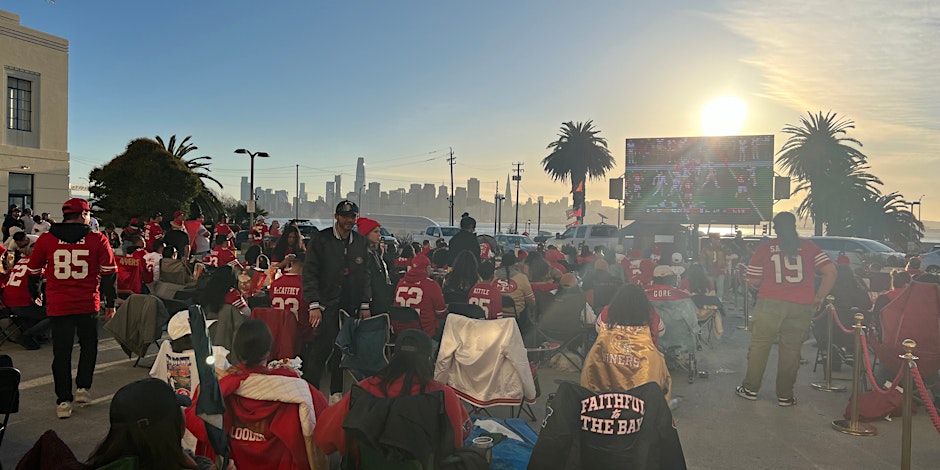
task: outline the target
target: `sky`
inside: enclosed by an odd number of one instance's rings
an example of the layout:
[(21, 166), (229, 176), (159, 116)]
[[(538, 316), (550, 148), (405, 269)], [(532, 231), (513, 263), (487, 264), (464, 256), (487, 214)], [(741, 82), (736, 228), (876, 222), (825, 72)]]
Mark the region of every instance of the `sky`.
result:
[[(624, 173), (625, 138), (703, 135), (702, 109), (715, 98), (730, 96), (745, 101), (748, 110), (740, 134), (774, 134), (777, 150), (787, 138), (780, 130), (807, 112), (833, 111), (857, 122), (849, 136), (860, 140), (884, 192), (900, 191), (909, 201), (922, 197), (923, 219), (940, 220), (940, 197), (930, 172), (940, 161), (940, 2), (920, 1), (747, 0), (661, 1), (657, 2), (520, 0), (514, 1), (231, 1), (227, 2), (83, 0), (19, 0), (0, 2), (0, 8), (21, 15), (21, 24), (70, 40), (69, 145), (72, 183), (86, 184), (88, 171), (117, 156), (133, 138), (192, 134), (198, 155), (213, 156), (212, 174), (224, 184), (224, 193), (238, 197), (240, 177), (248, 175), (248, 157), (232, 153), (237, 148), (268, 152), (272, 158), (256, 160), (255, 185), (294, 191), (296, 164), (312, 198), (323, 194), (325, 181), (343, 173), (344, 191), (351, 189), (357, 156), (366, 158), (367, 180), (381, 182), (383, 190), (407, 187), (408, 183), (448, 183), (447, 151), (452, 148), (456, 157), (454, 176), (457, 187), (473, 176), (481, 180), (484, 199), (503, 188), (513, 162), (524, 162), (521, 199), (543, 195), (548, 201), (566, 196), (571, 187), (549, 179), (539, 165), (563, 122), (592, 120), (608, 143), (616, 164), (608, 178)], [(607, 198), (606, 180), (588, 183), (587, 199)], [(776, 211), (792, 208), (792, 200), (775, 204)]]

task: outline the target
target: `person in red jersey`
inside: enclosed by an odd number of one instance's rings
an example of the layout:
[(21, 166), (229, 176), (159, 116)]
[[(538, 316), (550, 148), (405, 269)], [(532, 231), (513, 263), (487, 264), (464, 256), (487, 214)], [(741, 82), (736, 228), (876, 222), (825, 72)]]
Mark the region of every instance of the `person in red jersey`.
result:
[[(796, 218), (792, 213), (783, 212), (774, 217), (773, 224), (777, 238), (764, 243), (756, 249), (747, 268), (747, 277), (751, 286), (758, 289), (757, 302), (753, 317), (751, 342), (749, 347), (747, 372), (744, 381), (736, 390), (737, 395), (749, 400), (756, 400), (772, 344), (778, 342), (778, 358), (776, 392), (779, 406), (790, 406), (796, 403), (792, 393), (800, 363), (801, 346), (809, 330), (813, 314), (831, 290), (837, 278), (837, 270), (827, 255), (811, 241), (801, 239), (796, 232)], [(822, 274), (819, 289), (815, 288), (816, 270)]]
[(147, 253), (135, 245), (131, 247), (134, 251), (127, 253), (117, 258), (118, 274), (117, 279), (118, 291), (122, 294), (140, 294), (142, 291), (142, 273), (146, 268), (146, 263), (143, 259), (143, 254)]
[(238, 267), (240, 266), (235, 253), (231, 249), (229, 239), (225, 234), (217, 234), (215, 240), (215, 246), (209, 254), (203, 258), (203, 262), (213, 267), (227, 266)]
[(231, 227), (228, 224), (228, 219), (227, 215), (223, 214), (214, 228), (214, 233), (216, 237), (221, 235), (225, 236), (225, 239), (230, 248), (234, 248), (234, 242), (235, 234)]
[(502, 293), (500, 287), (496, 281), (495, 270), (495, 265), (490, 261), (482, 261), (478, 269), (481, 280), (471, 288), (468, 298), (468, 303), (479, 306), (483, 309), (486, 319), (495, 319), (502, 318), (503, 314), (502, 309)]
[(154, 246), (156, 242), (163, 241), (164, 232), (161, 226), (162, 219), (162, 213), (156, 212), (151, 218), (144, 228), (143, 232), (143, 236), (145, 244), (145, 249), (150, 252), (155, 251)]
[(40, 349), (39, 345), (34, 337), (47, 327), (47, 322), (40, 324), (46, 317), (45, 308), (39, 305), (39, 302), (35, 301), (29, 291), (28, 278), (28, 264), (31, 248), (27, 248), (21, 257), (9, 271), (3, 283), (2, 305), (10, 309), (15, 316), (11, 319), (20, 329), (22, 333), (17, 342), (29, 350)]
[[(101, 233), (91, 231), (89, 225), (90, 207), (87, 201), (74, 197), (62, 204), (63, 222), (55, 224), (37, 240), (28, 264), (30, 288), (33, 298), (38, 298), (39, 278), (45, 267), (47, 314), (51, 317), (53, 345), (53, 375), (57, 400), (57, 417), (66, 419), (71, 416), (73, 399), (80, 404), (88, 404), (97, 354), (98, 333), (96, 316), (101, 306), (101, 296), (105, 299), (107, 320), (113, 316), (116, 296), (116, 260), (106, 236)], [(77, 331), (80, 353), (75, 384), (78, 390), (72, 395), (71, 360), (73, 341)]]
[(262, 245), (264, 238), (268, 233), (268, 228), (266, 224), (263, 216), (257, 216), (255, 225), (250, 229), (250, 238), (254, 245)]
[(429, 278), (431, 271), (431, 262), (425, 255), (417, 255), (413, 258), (411, 267), (396, 287), (394, 300), (395, 305), (414, 308), (418, 312), (420, 319), (420, 325), (410, 324), (399, 324), (393, 321), (393, 329), (397, 332), (410, 328), (420, 328), (430, 336), (434, 336), (438, 328), (440, 319), (446, 315), (447, 309), (442, 290), (438, 283)]

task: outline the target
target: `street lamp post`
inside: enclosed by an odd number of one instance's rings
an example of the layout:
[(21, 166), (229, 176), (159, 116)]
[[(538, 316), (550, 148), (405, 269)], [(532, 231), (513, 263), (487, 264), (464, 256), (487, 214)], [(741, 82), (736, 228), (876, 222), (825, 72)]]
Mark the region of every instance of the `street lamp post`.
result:
[(253, 223), (254, 215), (256, 211), (256, 196), (254, 182), (254, 160), (256, 156), (258, 157), (267, 158), (271, 156), (265, 152), (252, 152), (243, 148), (239, 148), (233, 152), (237, 154), (248, 154), (250, 158), (250, 191), (251, 197), (249, 201), (246, 201), (249, 218), (249, 226)]

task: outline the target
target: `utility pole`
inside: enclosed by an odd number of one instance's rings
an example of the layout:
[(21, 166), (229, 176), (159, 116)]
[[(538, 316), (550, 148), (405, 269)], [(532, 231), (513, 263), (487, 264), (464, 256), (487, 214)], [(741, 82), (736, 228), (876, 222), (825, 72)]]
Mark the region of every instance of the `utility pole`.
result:
[(451, 147), (450, 149), (448, 161), (450, 168), (450, 175), (449, 198), (449, 225), (454, 226), (454, 181), (453, 170), (455, 162), (455, 158)]
[(496, 185), (496, 190), (494, 198), (494, 236), (499, 233), (499, 203), (500, 199), (499, 188), (499, 183), (497, 180)]
[(515, 215), (515, 219), (513, 228), (513, 232), (517, 234), (519, 233), (518, 229), (519, 207), (520, 204), (519, 199), (519, 191), (521, 179), (522, 168), (521, 168), (524, 163), (520, 162), (512, 164), (516, 167), (515, 170), (516, 174), (511, 178), (516, 182)]
[(299, 190), (299, 164), (295, 164), (295, 195), (296, 193), (295, 202), (295, 219), (299, 219), (299, 215), (300, 199), (301, 201)]

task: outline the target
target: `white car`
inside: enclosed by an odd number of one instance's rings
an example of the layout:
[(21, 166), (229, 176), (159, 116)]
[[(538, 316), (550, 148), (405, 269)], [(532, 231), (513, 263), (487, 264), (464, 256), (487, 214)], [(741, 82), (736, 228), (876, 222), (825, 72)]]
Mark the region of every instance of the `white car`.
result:
[(807, 238), (828, 254), (833, 262), (837, 261), (840, 253), (844, 253), (848, 258), (853, 269), (863, 268), (874, 260), (886, 265), (889, 258), (896, 257), (898, 262), (903, 263), (906, 254), (898, 252), (894, 249), (880, 242), (861, 238), (830, 236), (813, 236)]

